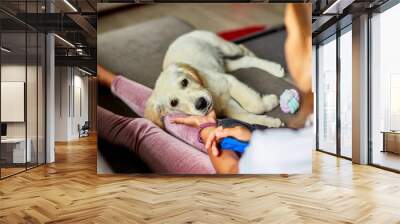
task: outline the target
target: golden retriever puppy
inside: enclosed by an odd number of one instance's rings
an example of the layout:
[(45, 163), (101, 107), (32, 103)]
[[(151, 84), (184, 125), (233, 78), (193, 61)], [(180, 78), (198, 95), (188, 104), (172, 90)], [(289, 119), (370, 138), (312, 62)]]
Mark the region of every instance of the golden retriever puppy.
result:
[(227, 117), (243, 121), (252, 124), (257, 124), (272, 127), (279, 127), (283, 125), (280, 119), (267, 116), (262, 114), (275, 108), (279, 103), (277, 95), (262, 95), (257, 92), (235, 78), (229, 72), (239, 69), (252, 67), (260, 69), (280, 78), (284, 76), (284, 69), (277, 63), (258, 58), (249, 50), (243, 46), (229, 42), (208, 31), (193, 31), (179, 37), (169, 46), (163, 62), (163, 70), (156, 82), (155, 87), (146, 105), (144, 116), (163, 128), (162, 116), (172, 112), (181, 112), (193, 115), (206, 115), (213, 108), (218, 116)]

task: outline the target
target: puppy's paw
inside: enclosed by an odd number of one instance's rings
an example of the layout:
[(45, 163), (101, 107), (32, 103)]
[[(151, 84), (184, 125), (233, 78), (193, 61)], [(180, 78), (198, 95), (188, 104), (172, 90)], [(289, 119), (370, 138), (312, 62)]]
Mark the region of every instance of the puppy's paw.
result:
[(240, 44), (238, 45), (242, 51), (242, 54), (245, 56), (256, 57), (254, 53), (246, 47), (244, 45)]
[(267, 117), (263, 125), (268, 127), (271, 128), (278, 128), (283, 127), (284, 123), (278, 118), (275, 118)]
[(277, 96), (278, 95), (272, 94), (268, 95), (264, 95), (262, 98), (262, 100), (265, 106), (265, 109), (267, 112), (272, 110), (277, 106), (279, 105), (279, 100)]
[(243, 48), (235, 44), (231, 43), (226, 43), (228, 44), (223, 44), (219, 46), (219, 47), (224, 55), (228, 56), (237, 57), (245, 55), (243, 51)]
[(247, 112), (249, 112), (253, 114), (264, 114), (266, 111), (265, 103), (264, 102), (260, 103), (259, 101), (256, 103), (247, 103), (244, 108)]
[(278, 128), (283, 126), (284, 125), (282, 121), (278, 118), (268, 117), (270, 116), (264, 115), (256, 115), (256, 120), (253, 120), (250, 122), (249, 123), (257, 124), (269, 127), (270, 128)]
[(278, 128), (283, 126), (284, 124), (280, 119), (276, 118), (277, 119), (273, 119), (273, 121), (271, 123), (270, 127), (274, 128)]
[(277, 63), (272, 64), (274, 65), (270, 65), (270, 70), (271, 74), (279, 78), (283, 78), (285, 75), (285, 71), (283, 67), (279, 64)]

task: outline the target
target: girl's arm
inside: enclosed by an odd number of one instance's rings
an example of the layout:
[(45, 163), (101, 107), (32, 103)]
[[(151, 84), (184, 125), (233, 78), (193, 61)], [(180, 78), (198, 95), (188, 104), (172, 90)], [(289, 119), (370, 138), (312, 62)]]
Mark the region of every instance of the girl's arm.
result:
[(109, 71), (100, 65), (97, 65), (98, 80), (99, 84), (110, 88), (113, 95), (119, 98), (139, 116), (143, 117), (145, 105), (152, 91), (151, 89), (141, 84), (137, 83), (122, 76), (116, 75), (110, 71)]
[(113, 113), (103, 108), (97, 107), (98, 121), (98, 136), (112, 144), (125, 147), (135, 152), (151, 169), (154, 173), (175, 174), (213, 174), (215, 171), (207, 155), (182, 142), (176, 138), (171, 136), (147, 119), (124, 117)]
[(97, 67), (97, 75), (99, 84), (103, 85), (109, 88), (111, 88), (112, 83), (116, 76), (116, 75), (111, 72), (107, 70), (102, 66), (98, 64)]

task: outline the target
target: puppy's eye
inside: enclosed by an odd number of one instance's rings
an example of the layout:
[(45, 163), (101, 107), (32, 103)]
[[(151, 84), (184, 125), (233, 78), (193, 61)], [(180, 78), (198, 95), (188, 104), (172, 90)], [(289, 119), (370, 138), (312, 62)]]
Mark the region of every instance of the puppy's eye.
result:
[(170, 101), (170, 105), (173, 107), (176, 107), (178, 104), (178, 100), (176, 99), (174, 99)]
[(187, 86), (188, 84), (188, 80), (187, 79), (183, 79), (181, 82), (181, 85), (183, 88)]

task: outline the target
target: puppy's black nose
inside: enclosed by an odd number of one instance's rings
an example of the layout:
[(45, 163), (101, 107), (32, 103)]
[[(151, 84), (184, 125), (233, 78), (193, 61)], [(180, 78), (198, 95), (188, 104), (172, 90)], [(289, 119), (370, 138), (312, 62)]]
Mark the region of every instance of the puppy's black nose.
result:
[(208, 106), (208, 102), (207, 101), (204, 97), (200, 97), (200, 99), (199, 97), (195, 103), (195, 108), (198, 110), (203, 110)]

